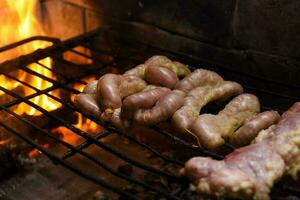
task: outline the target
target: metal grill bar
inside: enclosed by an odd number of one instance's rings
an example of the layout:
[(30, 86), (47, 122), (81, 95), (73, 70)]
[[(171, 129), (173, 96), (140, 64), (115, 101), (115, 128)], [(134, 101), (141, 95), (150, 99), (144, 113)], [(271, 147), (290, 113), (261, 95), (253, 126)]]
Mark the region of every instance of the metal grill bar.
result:
[(63, 125), (70, 130), (82, 137), (88, 140), (92, 141), (97, 145), (103, 149), (111, 153), (127, 162), (131, 163), (131, 164), (141, 168), (141, 169), (145, 169), (149, 171), (150, 172), (173, 179), (181, 180), (183, 179), (177, 176), (165, 173), (157, 169), (141, 163), (125, 155), (116, 149), (109, 146), (104, 143), (97, 140), (93, 137), (87, 133), (75, 127), (64, 120), (52, 114), (46, 110), (40, 107), (28, 100), (0, 86), (0, 90), (1, 90), (15, 98), (21, 99), (22, 101), (31, 106), (42, 113), (46, 116), (53, 120), (58, 122)]
[[(86, 173), (82, 172), (82, 170), (75, 167), (60, 159), (60, 158), (53, 154), (42, 146), (38, 144), (29, 138), (24, 136), (18, 132), (12, 129), (0, 121), (0, 125), (13, 134), (17, 136), (25, 141), (31, 145), (36, 148), (55, 162), (59, 163), (64, 166), (82, 176), (100, 185), (110, 189), (120, 194), (124, 195), (133, 199), (138, 199), (132, 195), (125, 192), (121, 190), (117, 187), (112, 186), (112, 185), (107, 183), (104, 181), (97, 179), (93, 176)], [(3, 110), (5, 108), (1, 106)]]
[[(112, 131), (126, 138), (135, 143), (140, 145), (144, 148), (149, 150), (152, 153), (161, 158), (162, 158), (167, 161), (183, 166), (184, 163), (178, 160), (168, 158), (162, 155), (158, 152), (156, 151), (152, 148), (143, 143), (138, 141), (122, 132), (118, 129), (108, 127), (105, 131), (96, 136), (95, 135), (95, 140), (99, 140), (101, 138), (105, 137), (110, 133), (106, 130), (108, 130)], [(65, 106), (76, 111), (80, 112), (80, 110), (71, 104), (67, 103), (56, 97), (48, 93), (44, 93), (49, 97), (50, 97)], [(37, 91), (42, 91), (38, 89), (25, 82), (18, 79), (17, 78), (6, 73), (2, 73), (4, 74), (8, 77), (21, 83), (28, 87)], [(81, 150), (88, 147), (88, 146), (94, 142), (91, 142), (86, 141), (81, 144), (77, 147)], [(63, 159), (65, 159), (75, 154), (74, 153), (74, 152), (70, 150), (63, 157)], [(99, 120), (95, 119), (93, 119), (93, 121), (99, 123), (97, 124), (102, 124), (102, 126), (104, 126)], [(73, 89), (69, 87), (67, 87), (71, 90), (76, 92), (76, 94), (80, 92), (78, 91)], [(83, 114), (85, 117), (89, 117), (87, 115)]]
[[(93, 48), (90, 43), (94, 38), (108, 31), (106, 28), (101, 30), (93, 32), (73, 38), (64, 42), (59, 42), (57, 39), (36, 37), (27, 39), (0, 49), (0, 52), (16, 47), (27, 42), (37, 39), (44, 39), (54, 42), (53, 46), (34, 52), (27, 56), (23, 56), (18, 60), (14, 60), (11, 65), (9, 61), (2, 64), (4, 67), (13, 66), (17, 69), (21, 69), (32, 76), (38, 77), (53, 84), (53, 86), (43, 90), (38, 89), (6, 72), (0, 72), (1, 74), (34, 90), (33, 94), (23, 97), (1, 86), (0, 90), (15, 98), (15, 100), (4, 105), (0, 105), (0, 109), (8, 113), (24, 123), (32, 127), (40, 133), (51, 139), (57, 143), (67, 148), (67, 151), (62, 155), (57, 155), (51, 152), (51, 149), (46, 149), (27, 136), (9, 127), (4, 123), (0, 121), (1, 126), (39, 150), (55, 162), (60, 164), (80, 175), (116, 193), (132, 199), (137, 199), (136, 196), (125, 191), (117, 186), (100, 179), (84, 170), (79, 168), (76, 164), (68, 159), (76, 155), (80, 155), (116, 177), (135, 185), (155, 193), (168, 199), (179, 199), (180, 194), (186, 190), (187, 182), (185, 179), (145, 164), (128, 156), (122, 152), (99, 140), (114, 134), (120, 137), (125, 138), (133, 144), (138, 146), (152, 154), (154, 158), (159, 158), (167, 164), (182, 167), (185, 161), (164, 155), (159, 151), (147, 144), (137, 140), (135, 137), (128, 135), (125, 131), (104, 125), (97, 119), (82, 113), (73, 104), (51, 94), (50, 92), (58, 89), (62, 89), (73, 94), (77, 94), (80, 92), (72, 87), (73, 83), (87, 84), (82, 79), (88, 76), (98, 74), (112, 65), (121, 65), (122, 62), (131, 62), (138, 63), (142, 60), (135, 59), (135, 53), (129, 56), (117, 55), (113, 52)], [(178, 185), (178, 190), (174, 191), (170, 191), (150, 185), (143, 181), (123, 174), (112, 169), (103, 161), (98, 159), (83, 151), (91, 145), (96, 145), (98, 149), (103, 149), (117, 158), (122, 160), (146, 172), (150, 172), (158, 177), (164, 177)], [(55, 122), (62, 125), (85, 140), (77, 146), (73, 146), (56, 137), (49, 131), (42, 128), (23, 117), (10, 110), (11, 107), (21, 103), (25, 103), (36, 109)], [(104, 127), (104, 130), (96, 135), (92, 135), (77, 128), (60, 117), (31, 102), (30, 99), (40, 95), (46, 95), (59, 103), (65, 107), (79, 113), (83, 116)], [(68, 51), (85, 58), (93, 60), (95, 67), (91, 69), (86, 69), (78, 76), (70, 78), (59, 72), (43, 64), (39, 60), (48, 57), (52, 58), (55, 62), (62, 63), (71, 67), (80, 67), (79, 65), (66, 60), (61, 56), (63, 52)], [(230, 72), (256, 80), (266, 82), (290, 89), (300, 89), (300, 86), (283, 83), (279, 81), (269, 80), (249, 74), (245, 74), (234, 70), (226, 66), (221, 65), (196, 57), (155, 47), (151, 45), (139, 43), (145, 45), (146, 50), (161, 52), (174, 58), (184, 59), (191, 59), (206, 64), (216, 66), (212, 69), (217, 71), (222, 70)], [(220, 160), (225, 156), (203, 149), (189, 143), (175, 136), (171, 133), (156, 126), (151, 126), (155, 133), (164, 137), (170, 141), (181, 146), (187, 151), (192, 152), (198, 155), (210, 156)], [(26, 66), (32, 63), (35, 63), (44, 68), (53, 72), (60, 76), (61, 80), (54, 80), (32, 70)], [(255, 91), (293, 101), (299, 101), (300, 98), (288, 95), (277, 93), (246, 85), (245, 88)], [(108, 55), (115, 59), (108, 62), (75, 50), (76, 46), (81, 46), (101, 55)], [(296, 195), (299, 194), (299, 189), (289, 185), (282, 184), (277, 187)], [(235, 149), (230, 145), (225, 143), (225, 147), (230, 150)], [(125, 38), (128, 41), (132, 40), (122, 35), (121, 38)], [(224, 106), (220, 104), (216, 104), (220, 109)]]
[[(57, 142), (62, 144), (76, 152), (81, 154), (90, 160), (97, 164), (110, 173), (116, 176), (124, 179), (131, 183), (134, 183), (144, 187), (149, 190), (162, 194), (162, 195), (171, 199), (179, 199), (167, 193), (142, 182), (138, 180), (134, 179), (130, 177), (114, 171), (104, 163), (84, 152), (79, 150), (80, 149), (75, 148), (67, 143), (60, 140), (58, 140), (50, 133), (46, 131), (35, 125), (27, 120), (25, 120), (16, 114), (10, 111), (7, 108), (3, 107), (1, 107), (9, 113), (13, 115), (20, 120), (34, 127), (38, 130), (42, 132), (47, 136), (52, 138), (56, 140)], [(62, 159), (56, 156), (45, 149), (41, 146), (36, 144), (35, 148), (41, 147), (43, 148), (42, 153), (45, 153), (46, 156), (51, 155), (51, 159), (55, 162), (62, 164)], [(0, 123), (5, 129), (6, 129), (10, 131), (14, 134), (18, 136), (22, 135), (21, 134), (10, 128), (1, 122)], [(98, 181), (96, 181), (92, 180), (97, 183), (100, 182), (104, 182), (99, 179), (94, 179)], [(91, 175), (85, 174), (85, 176), (88, 176), (90, 180), (91, 179), (92, 179)], [(131, 196), (126, 193), (124, 194), (128, 195), (129, 197)], [(117, 188), (112, 185), (110, 186), (116, 188)], [(27, 137), (21, 137), (23, 138), (21, 139), (25, 138)], [(32, 139), (30, 143), (33, 142)], [(25, 141), (29, 141), (31, 140), (27, 140)]]
[[(107, 130), (105, 130), (95, 136), (95, 140), (100, 140), (102, 138), (108, 137), (107, 136), (111, 133)], [(88, 147), (93, 143), (91, 142), (90, 142), (86, 140), (87, 141), (85, 141), (76, 147), (76, 149), (81, 150), (83, 150)], [(76, 152), (72, 150), (68, 150), (62, 157), (63, 161), (64, 160), (76, 154)]]

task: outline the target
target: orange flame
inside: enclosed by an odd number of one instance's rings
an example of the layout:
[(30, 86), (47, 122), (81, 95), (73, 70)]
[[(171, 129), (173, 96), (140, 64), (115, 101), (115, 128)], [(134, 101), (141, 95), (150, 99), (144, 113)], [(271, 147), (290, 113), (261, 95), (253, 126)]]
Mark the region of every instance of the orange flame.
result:
[[(103, 127), (100, 126), (94, 122), (88, 119), (84, 118), (81, 114), (77, 113), (78, 120), (76, 124), (74, 124), (74, 127), (91, 134), (96, 134), (103, 130)], [(65, 127), (63, 126), (62, 126), (54, 129), (53, 132), (58, 133), (56, 134), (62, 135), (63, 140), (71, 144), (75, 145), (81, 142), (82, 138)], [(80, 84), (76, 84), (72, 87), (75, 89), (81, 92), (82, 92), (85, 86), (85, 85)], [(95, 78), (93, 77), (89, 77), (85, 79), (84, 80), (84, 81), (89, 82), (95, 80)], [(74, 99), (74, 96), (72, 96), (72, 99)]]
[[(38, 0), (2, 0), (0, 4), (2, 8), (4, 7), (7, 9), (1, 10), (0, 21), (1, 21), (0, 36), (0, 47), (29, 37), (39, 35), (46, 35), (36, 16), (37, 16), (37, 12)], [(0, 63), (6, 60), (22, 55), (30, 53), (38, 49), (44, 48), (50, 45), (50, 42), (40, 41), (34, 41), (0, 54)], [(52, 86), (51, 83), (35, 76), (29, 74), (21, 70), (13, 73), (19, 80), (23, 81), (40, 90), (43, 90)], [(62, 105), (45, 95), (41, 95), (29, 100), (32, 102), (49, 111), (55, 110)], [(76, 127), (84, 131), (91, 133), (95, 133), (101, 131), (102, 127), (101, 127), (89, 120), (85, 119), (78, 113), (78, 123), (74, 125)], [(77, 144), (79, 141), (79, 137), (74, 133), (64, 127), (57, 127), (53, 131), (60, 134), (64, 140), (72, 144)], [(31, 115), (40, 115), (41, 113), (32, 107), (24, 103), (22, 103), (14, 108), (14, 112), (20, 115), (24, 114)], [(37, 64), (32, 64), (26, 67), (38, 73), (55, 80), (54, 74), (49, 70)], [(22, 84), (11, 80), (4, 75), (0, 75), (0, 80), (1, 86), (9, 90), (12, 90)], [(65, 57), (80, 63), (85, 62), (90, 64), (92, 62), (87, 59), (76, 60), (77, 58), (71, 55), (64, 55)], [(38, 62), (50, 68), (52, 63), (51, 59), (48, 57)], [(32, 94), (32, 90), (24, 86), (24, 94), (21, 96), (27, 96)], [(35, 149), (29, 153), (29, 157), (33, 157), (40, 153)], [(84, 86), (78, 86), (73, 86), (81, 91), (82, 91)], [(0, 141), (0, 145), (6, 143), (7, 141)], [(0, 95), (4, 93), (0, 90)], [(44, 147), (49, 147), (46, 143)], [(82, 49), (77, 49), (78, 51), (82, 51)], [(85, 52), (86, 54), (90, 54), (90, 52)], [(56, 96), (59, 94), (54, 94), (52, 95)]]
[[(36, 14), (38, 2), (37, 0), (5, 0), (4, 4), (6, 9), (0, 18), (1, 22), (2, 22), (0, 32), (0, 42), (1, 46), (36, 35), (46, 35), (43, 29), (36, 17)], [(50, 43), (43, 41), (35, 41), (28, 44), (20, 46), (21, 47), (13, 50), (15, 51), (10, 51), (0, 54), (0, 61), (2, 61), (21, 55), (30, 53), (38, 49), (47, 47)], [(39, 78), (31, 76), (30, 79), (24, 71), (19, 70), (16, 75), (19, 80), (27, 82), (32, 86), (40, 90), (42, 90), (52, 86), (52, 84)], [(45, 95), (32, 98), (31, 101), (49, 111), (54, 110), (61, 106), (60, 104), (47, 97), (46, 95)], [(19, 114), (25, 113), (29, 115), (38, 115), (41, 113), (26, 104), (21, 104), (16, 108), (15, 112)], [(30, 64), (29, 68), (36, 72), (45, 76), (54, 78), (52, 72), (37, 64)], [(15, 81), (10, 81), (4, 76), (0, 74), (0, 81), (2, 86), (10, 90), (21, 84)], [(39, 62), (51, 68), (51, 60), (49, 57)], [(24, 96), (30, 95), (31, 90), (24, 88)]]
[(13, 138), (11, 138), (4, 140), (0, 140), (0, 146), (5, 144), (13, 140)]

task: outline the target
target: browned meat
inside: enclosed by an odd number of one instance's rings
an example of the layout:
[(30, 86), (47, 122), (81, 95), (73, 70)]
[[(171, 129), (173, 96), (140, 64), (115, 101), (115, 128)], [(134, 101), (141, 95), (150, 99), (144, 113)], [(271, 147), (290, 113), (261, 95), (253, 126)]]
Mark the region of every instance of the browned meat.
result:
[(122, 103), (122, 100), (120, 96), (120, 92), (119, 88), (122, 81), (122, 76), (114, 74), (105, 74), (105, 75), (101, 77), (98, 81), (97, 88), (97, 100), (101, 110), (105, 111), (106, 109), (110, 109), (112, 110), (121, 107)]
[(277, 111), (266, 111), (261, 113), (246, 121), (232, 136), (229, 140), (231, 144), (232, 144), (238, 147), (247, 145), (248, 144), (257, 136), (260, 131), (268, 128), (272, 125), (278, 123), (281, 117), (280, 116)]
[(104, 112), (113, 113), (113, 110), (121, 107), (122, 103), (122, 98), (143, 90), (146, 86), (146, 83), (141, 79), (137, 77), (132, 75), (128, 75), (124, 76), (113, 74), (105, 74), (105, 75), (101, 77), (98, 81), (97, 88), (97, 97), (98, 103), (100, 107)]
[(191, 126), (198, 117), (201, 110), (205, 105), (211, 101), (221, 100), (227, 99), (231, 97), (242, 93), (243, 89), (241, 85), (235, 82), (228, 81), (224, 81), (215, 86), (208, 85), (206, 86), (198, 87), (190, 91), (184, 101), (184, 105), (180, 109), (176, 111), (172, 118), (172, 123), (176, 129), (180, 132), (185, 133), (190, 131)]
[(211, 85), (215, 85), (223, 81), (223, 78), (216, 73), (215, 72), (203, 69), (198, 69), (196, 70), (195, 70), (190, 74), (185, 77), (185, 78), (176, 84), (175, 88), (181, 90), (185, 92), (188, 92), (193, 89), (200, 86)]
[(191, 132), (196, 135), (201, 145), (209, 149), (214, 149), (224, 144), (226, 138), (230, 137), (234, 132), (238, 128), (242, 125), (245, 120), (253, 116), (258, 113), (260, 109), (260, 105), (257, 97), (251, 94), (241, 94), (228, 103), (223, 110), (220, 111), (217, 115), (207, 114), (200, 115), (191, 127)]
[(256, 199), (265, 200), (269, 199), (269, 194), (272, 187), (283, 175), (290, 175), (296, 179), (300, 168), (300, 104), (296, 103), (292, 108), (283, 115), (283, 119), (277, 125), (271, 126), (268, 130), (269, 135), (264, 137), (256, 143), (250, 145), (236, 150), (230, 154), (222, 161), (211, 160), (211, 158), (197, 157), (190, 159), (185, 165), (184, 169), (181, 170), (181, 174), (187, 176), (196, 187), (198, 191), (218, 196), (238, 198), (239, 199)]
[(217, 161), (210, 158), (196, 157), (191, 159), (185, 164), (185, 168), (180, 172), (189, 178), (196, 187), (196, 189), (200, 192), (211, 194), (218, 196), (223, 196), (242, 199), (268, 199), (268, 195), (273, 184), (283, 175), (285, 167), (284, 161), (279, 154), (278, 154), (266, 143), (262, 143), (260, 144), (256, 144), (239, 149), (230, 154), (222, 161)]
[(155, 55), (157, 56), (153, 56), (146, 61), (145, 64), (145, 65), (150, 66), (154, 65), (159, 65), (159, 66), (167, 68), (173, 71), (176, 75), (180, 77), (184, 77), (189, 74), (191, 73), (189, 69), (183, 64), (179, 62), (175, 61), (174, 62), (170, 60), (170, 59), (165, 56), (159, 55)]
[(145, 64), (141, 64), (125, 72), (124, 75), (133, 75), (138, 77), (142, 79), (145, 79), (145, 71), (147, 67)]
[(167, 68), (158, 66), (159, 65), (150, 65), (146, 70), (146, 76), (145, 78), (148, 83), (160, 86), (166, 87), (172, 89), (176, 86), (175, 85), (179, 80), (176, 74), (171, 70)]
[(98, 81), (97, 80), (93, 80), (95, 81), (92, 81), (86, 85), (83, 91), (83, 93), (90, 94), (96, 94), (97, 86)]
[(145, 79), (146, 77), (146, 71), (149, 66), (157, 66), (169, 69), (175, 73), (178, 77), (185, 77), (186, 75), (191, 73), (187, 66), (186, 66), (179, 62), (175, 61), (174, 62), (172, 61), (168, 58), (166, 56), (156, 55), (157, 56), (153, 56), (146, 61), (145, 64), (138, 65), (138, 66), (125, 72), (124, 74), (127, 75), (133, 75), (137, 76), (142, 79)]
[(137, 124), (146, 125), (153, 125), (168, 119), (170, 117), (183, 105), (184, 98), (186, 94), (183, 92), (179, 90), (174, 90), (167, 93), (167, 94), (163, 96), (156, 102), (155, 106), (149, 109), (142, 109), (138, 110), (135, 114), (134, 119)]
[(125, 75), (127, 76), (121, 76), (123, 77), (122, 82), (120, 85), (120, 95), (122, 99), (128, 96), (136, 93), (141, 91), (147, 86), (146, 82), (139, 78), (135, 76), (129, 75)]
[(100, 116), (102, 112), (97, 104), (97, 103), (96, 99), (95, 94), (90, 94), (80, 93), (82, 94), (78, 94), (75, 98), (74, 104), (84, 113), (88, 115), (90, 115), (94, 117), (99, 119)]
[(121, 108), (121, 115), (122, 119), (127, 121), (128, 124), (130, 122), (133, 117), (135, 112), (140, 109), (149, 109), (153, 107), (160, 98), (170, 92), (171, 90), (167, 88), (162, 87), (159, 87), (151, 89), (141, 92), (131, 95), (124, 99), (123, 104)]
[(120, 115), (121, 111), (121, 108), (118, 108), (116, 109), (111, 113), (104, 112), (102, 113), (100, 118), (105, 124), (113, 126), (119, 128), (124, 128), (124, 124), (122, 120)]
[(83, 93), (76, 95), (75, 99), (74, 100), (74, 104), (84, 113), (88, 115), (90, 115), (96, 118), (99, 118), (102, 112), (99, 107), (96, 100), (96, 94), (95, 96), (97, 85), (97, 80), (93, 80), (95, 81), (92, 81), (86, 85), (83, 91)]

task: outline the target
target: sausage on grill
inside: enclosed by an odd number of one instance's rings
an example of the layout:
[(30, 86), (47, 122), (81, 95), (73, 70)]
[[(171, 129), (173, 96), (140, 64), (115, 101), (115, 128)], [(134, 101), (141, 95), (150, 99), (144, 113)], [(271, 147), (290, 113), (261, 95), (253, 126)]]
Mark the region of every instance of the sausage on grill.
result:
[(98, 81), (96, 80), (94, 80), (92, 81), (86, 85), (83, 91), (83, 93), (90, 94), (96, 94), (97, 86)]
[(224, 109), (220, 111), (217, 115), (207, 114), (200, 115), (191, 127), (191, 132), (196, 135), (201, 145), (209, 149), (214, 149), (224, 144), (226, 139), (232, 135), (244, 122), (246, 120), (255, 115), (259, 112), (260, 108), (259, 101), (257, 97), (251, 94), (241, 94), (233, 99), (226, 105)]
[(90, 115), (94, 117), (99, 119), (102, 112), (101, 111), (97, 103), (95, 94), (90, 94), (80, 93), (82, 94), (78, 94), (75, 98), (74, 104), (84, 113), (88, 115)]
[(166, 68), (172, 71), (179, 77), (184, 77), (189, 74), (191, 73), (187, 66), (181, 63), (176, 61), (172, 61), (168, 58), (166, 56), (156, 55), (157, 56), (153, 56), (146, 61), (145, 64), (138, 65), (138, 66), (125, 72), (124, 75), (134, 75), (139, 77), (140, 78), (145, 80), (147, 75), (147, 68), (151, 66), (158, 66), (164, 68)]
[(261, 113), (246, 121), (230, 138), (229, 142), (235, 146), (237, 147), (244, 146), (248, 144), (257, 136), (260, 131), (268, 128), (272, 125), (277, 123), (280, 119), (280, 115), (275, 111), (266, 111)]
[(176, 111), (172, 118), (172, 123), (178, 131), (184, 133), (189, 132), (190, 128), (193, 123), (198, 117), (201, 110), (205, 105), (211, 101), (224, 100), (236, 95), (240, 94), (244, 91), (241, 85), (235, 82), (228, 81), (224, 81), (215, 86), (208, 85), (196, 88), (190, 91), (184, 101), (184, 105), (180, 109)]
[(178, 90), (174, 90), (169, 92), (165, 95), (161, 97), (151, 109), (141, 109), (136, 112), (134, 117), (134, 121), (138, 124), (145, 125), (153, 125), (168, 119), (170, 117), (183, 105), (185, 95), (187, 95), (182, 91)]
[(133, 117), (135, 112), (140, 109), (147, 109), (152, 108), (159, 99), (171, 91), (170, 89), (162, 87), (155, 87), (155, 88), (143, 91), (129, 96), (124, 99), (123, 104), (121, 109), (122, 111), (121, 115), (123, 119), (131, 120)]
[(240, 199), (255, 199), (266, 200), (270, 199), (269, 194), (273, 185), (284, 175), (288, 175), (298, 179), (300, 168), (300, 104), (298, 101), (286, 112), (282, 116), (282, 118), (277, 125), (273, 125), (264, 132), (264, 137), (252, 144), (238, 149), (226, 156), (224, 160), (220, 161), (214, 160), (210, 158), (200, 157), (196, 157), (191, 159), (185, 163), (185, 167), (179, 172), (183, 175), (187, 176), (195, 186), (197, 191), (222, 197), (228, 197)]
[(179, 80), (176, 74), (171, 70), (167, 68), (161, 67), (157, 65), (150, 65), (146, 70), (146, 76), (145, 78), (148, 83), (160, 86), (166, 87), (172, 89), (174, 88), (176, 84)]
[(132, 75), (128, 75), (124, 76), (113, 74), (105, 74), (105, 75), (101, 77), (98, 81), (97, 88), (97, 98), (100, 108), (105, 112), (109, 113), (113, 113), (114, 109), (120, 108), (122, 104), (122, 99), (130, 95), (138, 92), (143, 90), (146, 86), (146, 82), (141, 79), (137, 77)]
[(224, 80), (223, 79), (223, 78), (216, 73), (215, 72), (203, 69), (196, 69), (198, 70), (194, 70), (191, 74), (189, 74), (183, 79), (176, 84), (175, 89), (177, 89), (181, 90), (185, 92), (188, 92), (193, 89), (200, 86), (209, 85), (216, 85)]

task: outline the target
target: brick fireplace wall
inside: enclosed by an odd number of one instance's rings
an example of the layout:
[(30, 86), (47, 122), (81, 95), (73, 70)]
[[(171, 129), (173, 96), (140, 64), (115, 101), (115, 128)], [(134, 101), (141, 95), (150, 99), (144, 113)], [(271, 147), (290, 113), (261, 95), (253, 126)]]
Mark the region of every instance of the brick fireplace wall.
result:
[[(171, 1), (163, 0), (124, 0), (120, 1), (114, 0), (107, 1), (103, 0), (97, 0), (97, 6), (106, 17), (112, 18), (119, 28), (123, 30), (131, 30), (132, 37), (139, 38), (148, 43), (182, 52), (187, 54), (194, 55), (219, 63), (225, 64), (247, 73), (253, 74), (257, 74), (263, 77), (278, 80), (287, 81), (294, 84), (300, 85), (300, 48), (298, 48), (300, 41), (300, 2), (289, 0), (228, 0), (224, 1), (218, 0), (213, 1), (201, 0), (188, 0), (184, 1), (178, 0)], [(127, 25), (133, 25), (130, 29)]]
[[(224, 1), (188, 0), (184, 1), (178, 0), (171, 1), (163, 0), (124, 0), (120, 1), (114, 0), (44, 0), (46, 11), (43, 18), (50, 21), (49, 25), (52, 35), (64, 39), (70, 36), (74, 36), (106, 24), (112, 25), (127, 35), (152, 45), (170, 49), (190, 55), (195, 55), (213, 62), (227, 65), (243, 72), (271, 79), (286, 81), (300, 86), (300, 50), (298, 46), (300, 42), (300, 3), (292, 0), (230, 0)], [(61, 23), (66, 26), (56, 26)]]
[(97, 7), (93, 5), (93, 2), (89, 0), (42, 0), (40, 6), (40, 19), (43, 23), (46, 31), (50, 36), (59, 38), (63, 40), (67, 39), (92, 30), (96, 29), (102, 25), (102, 19), (100, 10), (97, 10)]

